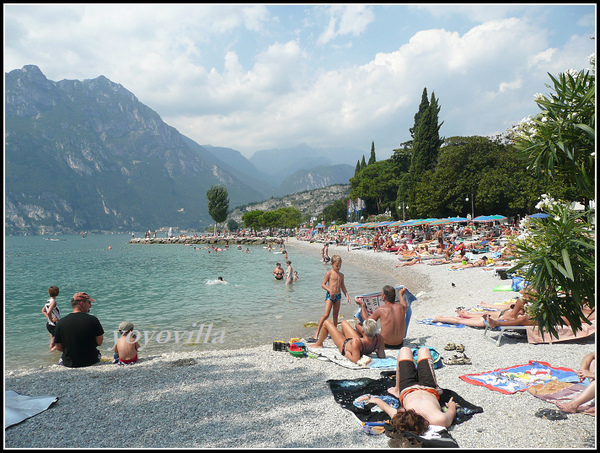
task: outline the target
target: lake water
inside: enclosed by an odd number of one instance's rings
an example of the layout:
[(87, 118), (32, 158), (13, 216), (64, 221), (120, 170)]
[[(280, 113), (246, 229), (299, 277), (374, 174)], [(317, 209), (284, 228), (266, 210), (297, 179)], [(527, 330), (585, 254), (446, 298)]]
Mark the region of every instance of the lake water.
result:
[[(133, 322), (140, 335), (141, 357), (159, 354), (163, 352), (250, 347), (314, 334), (315, 328), (303, 328), (304, 323), (318, 321), (323, 312), (325, 293), (321, 286), (324, 275), (332, 267), (321, 262), (318, 250), (312, 253), (301, 249), (287, 249), (293, 269), (298, 271), (301, 280), (289, 286), (273, 279), (272, 271), (278, 261), (285, 268), (284, 255), (272, 252), (261, 246), (249, 246), (250, 254), (234, 248), (217, 253), (179, 244), (163, 245), (128, 244), (129, 234), (114, 235), (52, 236), (53, 240), (45, 240), (42, 236), (5, 237), (5, 365), (7, 369), (28, 368), (57, 363), (60, 353), (48, 353), (49, 336), (41, 310), (48, 297), (47, 288), (53, 284), (61, 289), (57, 301), (62, 317), (71, 312), (70, 299), (75, 292), (84, 291), (96, 300), (90, 313), (99, 319), (105, 331), (104, 344), (99, 348), (105, 357), (111, 357), (118, 326), (123, 319)], [(351, 295), (377, 291), (387, 283), (385, 276), (344, 264), (342, 268)], [(353, 316), (357, 305), (342, 302), (340, 315), (348, 319)], [(228, 284), (213, 284), (218, 276), (222, 276)]]

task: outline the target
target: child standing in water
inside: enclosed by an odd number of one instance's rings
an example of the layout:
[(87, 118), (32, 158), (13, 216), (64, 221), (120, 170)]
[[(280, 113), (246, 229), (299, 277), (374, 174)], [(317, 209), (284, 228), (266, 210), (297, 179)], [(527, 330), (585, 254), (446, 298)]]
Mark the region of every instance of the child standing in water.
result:
[(48, 289), (48, 293), (50, 297), (42, 309), (42, 312), (47, 319), (46, 327), (50, 335), (50, 343), (49, 347), (51, 351), (56, 350), (54, 339), (54, 331), (56, 326), (56, 322), (60, 319), (60, 313), (55, 299), (59, 294), (59, 288), (56, 286), (50, 286)]
[(333, 324), (337, 327), (338, 316), (341, 302), (341, 296), (343, 292), (347, 298), (348, 304), (350, 304), (350, 298), (345, 286), (344, 280), (344, 276), (340, 271), (342, 263), (342, 258), (338, 255), (334, 255), (331, 259), (332, 270), (327, 272), (322, 283), (322, 288), (326, 291), (325, 306), (325, 310), (323, 315), (319, 321), (315, 338), (318, 339), (323, 324), (328, 318), (333, 308)]

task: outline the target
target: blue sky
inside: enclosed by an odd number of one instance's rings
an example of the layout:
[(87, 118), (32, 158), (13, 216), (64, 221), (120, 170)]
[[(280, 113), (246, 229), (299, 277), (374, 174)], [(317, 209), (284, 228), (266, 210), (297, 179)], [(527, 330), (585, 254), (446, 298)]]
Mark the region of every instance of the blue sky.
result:
[(108, 4), (4, 5), (4, 72), (34, 64), (51, 80), (92, 79), (102, 75), (122, 85), (174, 127), (198, 143), (237, 149), (248, 158), (257, 150), (294, 147), (303, 142), (315, 148), (344, 147), (369, 151), (374, 140), (378, 160), (388, 157), (399, 144), (410, 139), (408, 129), (412, 127), (423, 89), (435, 93), (440, 105), (441, 136), (496, 135), (538, 111), (533, 101), (535, 93), (548, 93), (549, 74), (589, 68), (589, 56), (596, 52), (596, 5), (591, 3), (570, 5), (544, 4), (359, 5), (155, 4)]

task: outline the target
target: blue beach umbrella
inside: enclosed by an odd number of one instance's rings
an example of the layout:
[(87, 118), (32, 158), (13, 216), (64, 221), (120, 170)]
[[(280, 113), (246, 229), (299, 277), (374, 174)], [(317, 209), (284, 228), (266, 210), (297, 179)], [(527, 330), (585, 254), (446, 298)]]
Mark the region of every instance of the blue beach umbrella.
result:
[(531, 215), (527, 216), (527, 217), (532, 218), (545, 218), (549, 217), (549, 214), (543, 213), (538, 213)]

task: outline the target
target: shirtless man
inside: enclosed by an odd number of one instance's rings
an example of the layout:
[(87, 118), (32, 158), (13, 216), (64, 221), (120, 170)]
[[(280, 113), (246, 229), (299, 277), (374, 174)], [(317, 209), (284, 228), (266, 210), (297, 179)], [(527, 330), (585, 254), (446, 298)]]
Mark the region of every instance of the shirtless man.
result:
[(426, 347), (421, 347), (418, 352), (416, 369), (412, 351), (410, 347), (403, 347), (398, 356), (396, 376), (396, 386), (388, 389), (389, 393), (399, 399), (400, 407), (396, 410), (379, 398), (370, 396), (369, 402), (376, 404), (390, 416), (392, 426), (399, 431), (408, 431), (421, 436), (431, 425), (450, 427), (456, 415), (457, 405), (451, 397), (447, 405), (447, 411), (443, 412), (439, 402), (440, 389), (437, 384), (430, 350)]
[[(399, 292), (399, 302), (395, 303), (395, 288), (389, 285), (385, 285), (382, 290), (382, 298), (385, 305), (378, 307), (369, 317), (363, 301), (359, 298), (355, 298), (355, 302), (361, 307), (361, 315), (363, 319), (372, 319), (376, 321), (379, 319), (381, 324), (381, 334), (384, 339), (386, 348), (397, 348), (402, 347), (406, 329), (406, 313), (408, 309), (408, 305), (404, 298), (406, 288), (402, 287)], [(362, 335), (362, 326), (357, 323), (356, 328), (357, 332)]]

